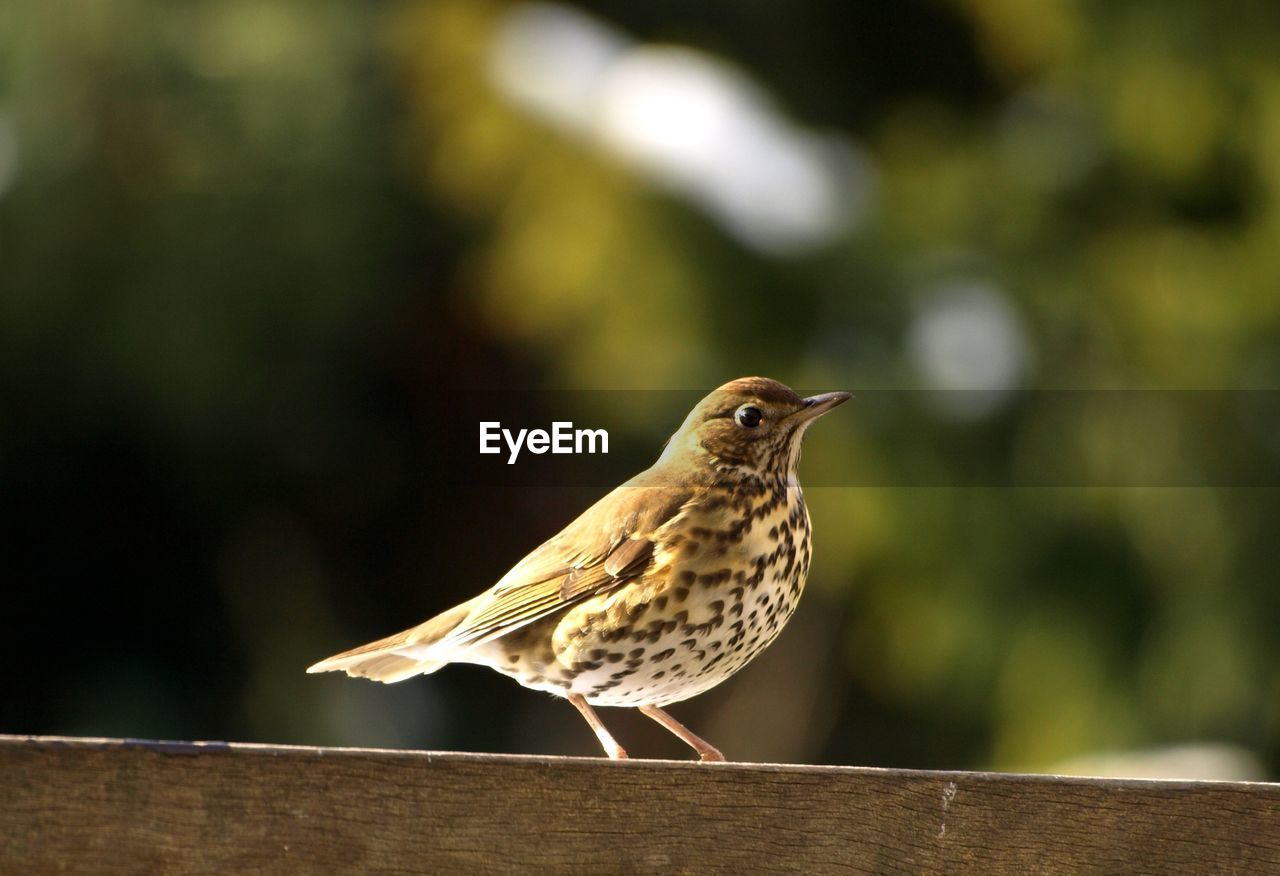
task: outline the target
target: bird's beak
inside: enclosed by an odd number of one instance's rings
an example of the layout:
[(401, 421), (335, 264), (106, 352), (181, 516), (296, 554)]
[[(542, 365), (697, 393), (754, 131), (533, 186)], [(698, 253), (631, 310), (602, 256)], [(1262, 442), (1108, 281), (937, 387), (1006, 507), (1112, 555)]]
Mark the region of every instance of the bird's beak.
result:
[(804, 407), (790, 415), (801, 422), (813, 420), (817, 418), (851, 398), (853, 394), (843, 391), (836, 391), (813, 396), (804, 399)]

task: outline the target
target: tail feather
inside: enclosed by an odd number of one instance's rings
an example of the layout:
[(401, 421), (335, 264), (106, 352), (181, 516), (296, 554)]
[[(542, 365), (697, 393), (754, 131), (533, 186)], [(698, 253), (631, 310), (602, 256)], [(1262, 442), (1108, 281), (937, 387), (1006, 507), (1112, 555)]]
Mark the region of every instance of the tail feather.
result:
[(473, 607), (475, 599), (447, 611), (413, 628), (332, 656), (309, 667), (306, 672), (345, 671), (349, 676), (367, 678), (385, 683), (393, 683), (418, 675), (434, 672), (451, 661), (433, 653), (431, 647), (464, 620)]

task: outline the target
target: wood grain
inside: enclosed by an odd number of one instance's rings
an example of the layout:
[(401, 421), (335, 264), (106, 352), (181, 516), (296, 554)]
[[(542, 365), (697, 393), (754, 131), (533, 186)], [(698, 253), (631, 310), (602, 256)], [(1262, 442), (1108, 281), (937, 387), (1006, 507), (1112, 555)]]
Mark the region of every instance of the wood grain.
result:
[(881, 873), (902, 872), (1059, 873), (1280, 872), (1280, 784), (1127, 781), (852, 768), (579, 759), (371, 750), (0, 736), (0, 868), (5, 873), (291, 873)]

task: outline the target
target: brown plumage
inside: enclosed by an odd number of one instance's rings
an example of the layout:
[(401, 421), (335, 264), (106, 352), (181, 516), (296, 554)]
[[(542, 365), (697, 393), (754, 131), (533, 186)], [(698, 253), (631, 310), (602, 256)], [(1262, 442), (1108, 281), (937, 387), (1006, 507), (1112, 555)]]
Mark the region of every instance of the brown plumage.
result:
[(753, 377), (731, 381), (708, 395), (693, 409), (653, 467), (615, 489), (516, 565), (488, 591), (413, 628), (321, 661), (307, 672), (337, 671), (388, 683), (435, 671), (449, 662), (479, 663), (511, 676), (526, 686), (564, 696), (585, 715), (610, 757), (626, 757), (593, 712), (592, 705), (637, 707), (689, 743), (704, 760), (722, 760), (722, 755), (660, 709), (702, 692), (733, 674), (772, 641), (793, 612), (806, 578), (811, 555), (809, 522), (796, 474), (803, 433), (816, 418), (850, 397), (842, 391), (804, 399), (778, 381)]

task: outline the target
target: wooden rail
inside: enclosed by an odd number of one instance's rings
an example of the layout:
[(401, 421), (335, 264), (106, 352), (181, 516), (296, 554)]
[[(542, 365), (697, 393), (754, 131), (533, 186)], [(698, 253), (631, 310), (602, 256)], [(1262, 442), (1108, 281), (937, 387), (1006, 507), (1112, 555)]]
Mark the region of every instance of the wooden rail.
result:
[(633, 761), (229, 744), (0, 736), (0, 873), (88, 872), (95, 873), (555, 873), (970, 872), (985, 873), (1280, 872), (1280, 784), (1122, 781), (1001, 774), (657, 761)]

